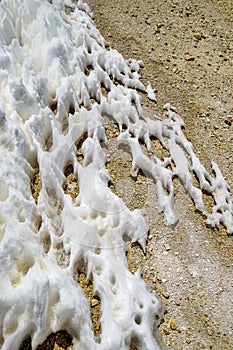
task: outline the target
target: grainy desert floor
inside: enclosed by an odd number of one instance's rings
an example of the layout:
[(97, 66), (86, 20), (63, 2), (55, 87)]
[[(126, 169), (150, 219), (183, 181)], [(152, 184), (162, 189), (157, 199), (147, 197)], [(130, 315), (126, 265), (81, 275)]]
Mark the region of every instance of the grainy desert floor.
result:
[[(108, 46), (119, 51), (126, 59), (131, 57), (143, 61), (144, 65), (140, 72), (142, 82), (147, 86), (148, 80), (156, 91), (157, 103), (151, 102), (142, 94), (144, 113), (152, 118), (154, 114), (163, 115), (163, 105), (168, 102), (175, 106), (185, 123), (184, 133), (193, 146), (195, 151), (207, 169), (211, 172), (211, 161), (216, 162), (220, 167), (232, 190), (233, 188), (233, 5), (232, 0), (178, 1), (119, 0), (115, 1), (99, 0), (87, 0), (94, 14), (97, 27), (106, 40)], [(150, 227), (148, 242), (145, 254), (137, 244), (128, 244), (128, 258), (129, 268), (133, 272), (139, 267), (151, 290), (157, 293), (165, 309), (157, 326), (163, 342), (170, 349), (196, 350), (201, 349), (226, 350), (233, 348), (233, 237), (227, 235), (224, 227), (213, 229), (206, 226), (204, 218), (195, 210), (194, 205), (177, 182), (176, 207), (180, 217), (180, 222), (174, 229), (164, 226), (163, 216), (157, 213), (157, 198), (150, 181), (139, 175), (131, 197), (123, 192), (121, 197), (133, 208), (143, 206), (147, 208), (147, 217)], [(122, 168), (119, 155), (117, 162), (109, 161), (109, 172), (115, 176), (114, 190), (121, 196), (121, 189), (117, 187), (117, 181), (122, 180), (128, 181), (128, 189), (132, 180), (126, 173), (130, 165), (130, 160), (126, 159)], [(65, 340), (67, 336), (63, 334), (59, 343), (66, 349)], [(208, 207), (212, 204), (212, 199), (205, 194), (205, 201)], [(48, 342), (43, 349), (51, 348)], [(116, 132), (111, 129), (108, 136)], [(54, 349), (63, 349), (56, 345)]]
[[(157, 103), (149, 102), (146, 96), (142, 95), (145, 114), (151, 116), (155, 113), (163, 115), (162, 106), (168, 102), (175, 106), (185, 123), (185, 136), (192, 142), (195, 151), (207, 169), (211, 172), (211, 161), (215, 161), (220, 167), (232, 190), (233, 188), (233, 10), (233, 1), (164, 1), (160, 0), (154, 1), (143, 0), (131, 1), (122, 0), (114, 1), (100, 0), (102, 1), (89, 0), (88, 2), (94, 14), (97, 27), (106, 40), (109, 47), (116, 49), (126, 58), (132, 58), (143, 60), (144, 66), (140, 73), (142, 81), (147, 86), (148, 80), (156, 91)], [(191, 201), (177, 183), (177, 209), (182, 220), (174, 230), (164, 225), (162, 216), (158, 216), (156, 209), (156, 200), (153, 208), (153, 191), (147, 191), (147, 201), (151, 201), (148, 216), (150, 231), (146, 254), (136, 245), (129, 247), (128, 257), (129, 265), (132, 271), (141, 266), (143, 277), (149, 284), (151, 289), (157, 293), (165, 307), (165, 313), (159, 328), (164, 343), (172, 349), (183, 349), (187, 350), (206, 349), (225, 350), (233, 348), (233, 284), (232, 280), (233, 254), (233, 237), (227, 235), (223, 226), (218, 230), (207, 227), (204, 218), (196, 212)], [(211, 204), (211, 199), (206, 195), (205, 202)]]

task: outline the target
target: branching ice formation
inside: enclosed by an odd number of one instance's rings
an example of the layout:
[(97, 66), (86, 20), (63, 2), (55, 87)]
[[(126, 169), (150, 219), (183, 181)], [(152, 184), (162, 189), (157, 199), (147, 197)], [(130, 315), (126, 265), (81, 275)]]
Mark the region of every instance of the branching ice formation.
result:
[[(96, 29), (87, 5), (80, 0), (75, 4), (68, 1), (55, 1), (51, 4), (41, 0), (1, 0), (0, 5), (0, 226), (0, 345), (4, 350), (17, 349), (23, 340), (30, 336), (33, 350), (52, 332), (65, 328), (73, 337), (74, 349), (127, 349), (136, 342), (144, 350), (160, 349), (153, 335), (153, 320), (160, 307), (159, 301), (148, 289), (138, 273), (133, 274), (128, 271), (124, 245), (127, 240), (138, 241), (144, 249), (148, 227), (140, 210), (130, 211), (121, 199), (112, 193), (108, 185), (110, 176), (106, 168), (106, 156), (103, 145), (107, 140), (105, 129), (108, 117), (118, 125), (120, 132), (118, 143), (129, 143), (132, 157), (131, 175), (136, 177), (139, 169), (154, 180), (158, 192), (159, 210), (164, 213), (167, 224), (174, 225), (179, 221), (173, 205), (174, 193), (173, 177), (177, 177), (191, 197), (197, 209), (207, 217), (207, 223), (214, 226), (224, 223), (229, 234), (233, 232), (233, 208), (227, 184), (216, 164), (211, 164), (216, 177), (211, 176), (199, 161), (181, 129), (183, 122), (172, 106), (166, 104), (167, 118), (151, 120), (144, 115), (138, 90), (146, 92), (155, 99), (151, 87), (145, 88), (139, 80), (140, 61), (126, 60), (115, 50), (106, 51), (104, 40)], [(94, 291), (101, 301), (101, 334), (96, 338), (93, 332), (88, 301), (81, 287), (74, 278), (77, 271), (83, 271), (93, 284)], [(66, 170), (71, 165), (73, 182), (69, 185), (80, 189), (74, 201), (64, 190)], [(156, 138), (169, 152), (170, 156), (162, 160), (152, 153), (151, 138)], [(213, 196), (215, 203), (211, 214), (206, 209), (203, 200), (203, 190)], [(32, 196), (35, 176), (39, 176), (41, 187), (38, 198)], [(81, 142), (83, 161), (77, 159), (77, 148)], [(193, 173), (196, 177), (200, 187), (193, 185)], [(147, 152), (140, 144), (144, 142)]]

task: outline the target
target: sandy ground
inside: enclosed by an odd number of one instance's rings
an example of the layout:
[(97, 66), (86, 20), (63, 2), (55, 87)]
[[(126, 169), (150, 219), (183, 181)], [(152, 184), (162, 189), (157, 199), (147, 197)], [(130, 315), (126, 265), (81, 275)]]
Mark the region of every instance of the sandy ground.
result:
[[(233, 1), (150, 1), (146, 0), (126, 1), (89, 0), (88, 2), (95, 15), (95, 23), (110, 47), (116, 49), (126, 58), (143, 59), (144, 67), (141, 71), (141, 78), (144, 84), (150, 81), (157, 94), (157, 105), (151, 102), (142, 94), (144, 110), (147, 115), (151, 116), (155, 113), (162, 115), (162, 107), (167, 101), (176, 106), (185, 123), (185, 135), (191, 141), (198, 156), (209, 171), (211, 170), (211, 160), (215, 161), (220, 167), (231, 188), (233, 188), (233, 94), (232, 90), (233, 76)], [(147, 217), (150, 227), (149, 237), (146, 254), (136, 245), (129, 245), (128, 260), (131, 271), (135, 271), (140, 265), (143, 277), (149, 284), (151, 289), (157, 293), (165, 306), (165, 313), (159, 328), (163, 341), (170, 349), (206, 349), (225, 350), (233, 348), (233, 284), (232, 279), (233, 237), (227, 236), (225, 228), (213, 229), (206, 226), (204, 218), (196, 212), (191, 201), (177, 183), (177, 207), (181, 220), (175, 229), (165, 227), (162, 216), (157, 213), (157, 199), (149, 181), (143, 189), (137, 188), (139, 205), (147, 203), (148, 210)], [(129, 205), (137, 208), (138, 201), (134, 198)], [(211, 206), (212, 199), (205, 195), (205, 202)], [(142, 189), (146, 196), (139, 197)], [(114, 173), (114, 164), (110, 172)], [(119, 163), (117, 167), (119, 173)]]

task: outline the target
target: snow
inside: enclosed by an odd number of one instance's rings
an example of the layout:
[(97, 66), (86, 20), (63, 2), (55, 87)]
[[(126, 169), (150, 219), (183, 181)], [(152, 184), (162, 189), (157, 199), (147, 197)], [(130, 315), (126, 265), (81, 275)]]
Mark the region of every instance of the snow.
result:
[(152, 88), (150, 83), (148, 83), (146, 90), (148, 94), (148, 98), (151, 100), (156, 102), (156, 97), (153, 89)]
[[(138, 72), (141, 63), (132, 59), (127, 61), (115, 50), (106, 50), (104, 40), (96, 29), (87, 5), (80, 0), (76, 5), (68, 1), (55, 1), (51, 4), (41, 0), (8, 1), (4, 0), (0, 3), (0, 199), (0, 276), (1, 281), (0, 346), (5, 350), (17, 348), (26, 337), (31, 336), (33, 350), (51, 333), (65, 328), (73, 338), (75, 349), (127, 349), (133, 339), (137, 338), (143, 349), (160, 349), (153, 335), (153, 321), (160, 308), (160, 303), (156, 296), (149, 291), (139, 272), (132, 274), (128, 269), (125, 253), (125, 243), (128, 238), (139, 243), (145, 248), (148, 225), (140, 209), (131, 211), (122, 200), (113, 193), (108, 186), (110, 176), (106, 168), (106, 156), (102, 144), (107, 141), (105, 130), (107, 115), (114, 120), (120, 131), (118, 143), (129, 143), (132, 157), (131, 175), (136, 177), (139, 169), (152, 178), (158, 190), (159, 210), (164, 213), (166, 224), (175, 226), (179, 219), (174, 209), (174, 193), (173, 176), (178, 177), (197, 208), (207, 217), (207, 222), (213, 226), (223, 223), (229, 233), (233, 232), (233, 207), (228, 186), (216, 164), (212, 164), (216, 177), (211, 176), (200, 163), (193, 150), (191, 143), (186, 140), (181, 128), (183, 124), (174, 107), (166, 104), (167, 118), (151, 120), (144, 115), (138, 89), (148, 93), (150, 98), (155, 99), (151, 86), (146, 89), (140, 81)], [(81, 287), (74, 279), (74, 270), (77, 265), (85, 271), (101, 301), (101, 339), (95, 338), (92, 326), (89, 303)], [(64, 191), (65, 169), (71, 164), (79, 186), (79, 193), (74, 203)], [(157, 138), (171, 155), (162, 161), (152, 153), (151, 136)], [(202, 190), (208, 191), (214, 197), (215, 203), (212, 213), (208, 213), (203, 202)], [(33, 197), (31, 185), (36, 172), (40, 174), (41, 188), (37, 202)], [(85, 136), (82, 142), (83, 162), (78, 161), (76, 144)], [(192, 180), (194, 172), (200, 184), (200, 188), (195, 187)], [(139, 139), (145, 144), (148, 154), (144, 154)], [(63, 255), (63, 260), (58, 259), (61, 251)]]

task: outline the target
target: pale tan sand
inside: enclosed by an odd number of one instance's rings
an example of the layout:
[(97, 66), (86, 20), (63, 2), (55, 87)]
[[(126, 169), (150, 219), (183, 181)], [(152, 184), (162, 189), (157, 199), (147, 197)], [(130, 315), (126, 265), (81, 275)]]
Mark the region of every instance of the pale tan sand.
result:
[[(151, 102), (143, 95), (144, 109), (148, 116), (155, 112), (161, 115), (163, 106), (167, 101), (176, 106), (185, 123), (185, 135), (192, 143), (197, 154), (205, 166), (210, 170), (211, 160), (215, 161), (220, 167), (232, 190), (233, 187), (233, 56), (233, 1), (153, 1), (143, 0), (135, 1), (119, 0), (110, 2), (106, 0), (99, 1), (89, 0), (88, 2), (95, 15), (95, 23), (109, 45), (120, 52), (126, 58), (142, 59), (145, 67), (141, 70), (142, 80), (146, 86), (148, 80), (157, 91), (157, 105)], [(166, 307), (166, 314), (159, 328), (164, 342), (172, 349), (233, 349), (233, 291), (232, 276), (233, 238), (226, 235), (225, 228), (215, 229), (207, 228), (204, 219), (200, 214), (195, 212), (193, 205), (177, 184), (178, 210), (182, 220), (174, 230), (164, 227), (163, 218), (152, 208), (148, 217), (150, 225), (150, 232), (146, 256), (136, 244), (129, 249), (128, 258), (132, 272), (141, 265), (144, 279), (149, 283), (151, 289), (157, 292)], [(211, 206), (211, 199), (206, 195), (205, 202)]]

